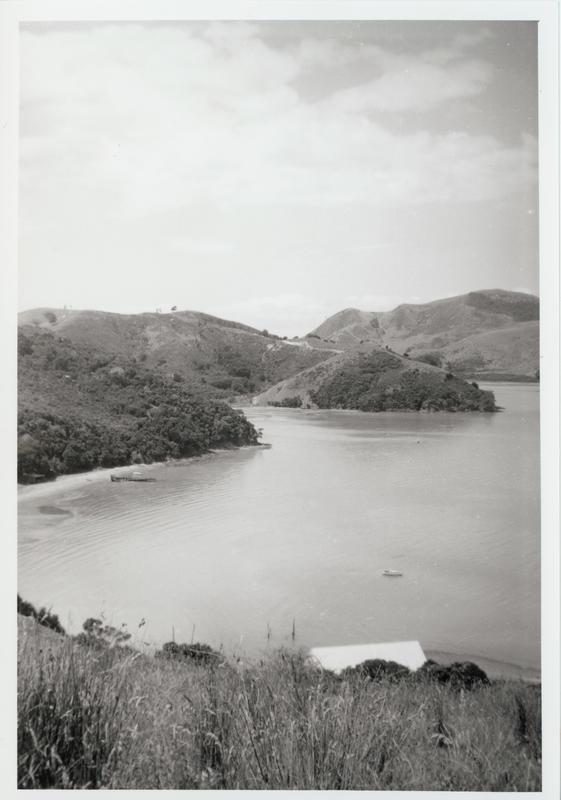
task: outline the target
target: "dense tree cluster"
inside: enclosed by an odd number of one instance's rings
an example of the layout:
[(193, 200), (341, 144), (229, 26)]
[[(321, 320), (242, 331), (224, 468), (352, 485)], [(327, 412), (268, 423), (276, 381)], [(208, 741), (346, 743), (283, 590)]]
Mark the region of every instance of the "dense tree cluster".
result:
[(234, 392), (240, 394), (254, 392), (259, 378), (260, 371), (256, 369), (248, 355), (244, 355), (236, 348), (228, 344), (223, 344), (216, 352), (216, 365), (226, 372), (226, 376), (219, 376), (211, 380), (211, 384), (217, 388), (224, 389), (230, 389)]
[(193, 393), (174, 375), (167, 378), (131, 361), (120, 361), (45, 333), (20, 333), (19, 362), (20, 399), (18, 421), (18, 479), (23, 482), (52, 478), (57, 475), (142, 461), (146, 463), (201, 454), (214, 447), (237, 446), (258, 443), (257, 431), (241, 412), (233, 409), (222, 401), (205, 399)]
[(380, 351), (369, 354), (360, 354), (357, 361), (342, 367), (323, 382), (311, 395), (311, 399), (321, 408), (356, 409), (366, 411), (409, 410), (452, 411), (496, 411), (493, 393), (483, 391), (453, 375), (415, 367), (413, 362), (405, 367), (400, 358), (386, 351)]

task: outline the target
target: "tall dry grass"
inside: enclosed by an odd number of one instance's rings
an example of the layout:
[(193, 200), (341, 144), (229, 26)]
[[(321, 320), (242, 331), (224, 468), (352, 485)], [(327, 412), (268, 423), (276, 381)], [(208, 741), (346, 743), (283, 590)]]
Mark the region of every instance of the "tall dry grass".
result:
[(460, 692), (411, 677), (396, 684), (386, 680), (375, 683), (357, 676), (345, 681), (307, 665), (303, 654), (281, 651), (257, 661), (199, 666), (148, 657), (128, 650), (86, 648), (66, 639), (47, 645), (28, 636), (22, 641), (19, 656), (19, 751), (18, 778), (19, 788), (198, 789), (355, 789), (537, 791), (541, 785), (540, 689), (518, 682), (503, 680), (470, 692)]

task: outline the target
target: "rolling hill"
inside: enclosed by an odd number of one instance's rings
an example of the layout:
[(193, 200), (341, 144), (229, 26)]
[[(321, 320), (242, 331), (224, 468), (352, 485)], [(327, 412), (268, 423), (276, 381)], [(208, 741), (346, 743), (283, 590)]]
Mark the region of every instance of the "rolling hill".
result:
[(277, 384), (253, 399), (255, 405), (276, 405), (292, 407), (316, 407), (328, 409), (356, 409), (364, 411), (385, 411), (404, 410), (427, 411), (497, 411), (492, 392), (482, 391), (478, 386), (440, 368), (402, 356), (390, 350), (363, 344), (303, 371), (292, 377)]
[(332, 346), (347, 350), (366, 344), (389, 348), (414, 358), (426, 359), (431, 363), (471, 376), (483, 378), (492, 373), (494, 377), (535, 379), (539, 366), (539, 299), (533, 295), (496, 289), (480, 291), (419, 305), (405, 304), (387, 312), (374, 312), (346, 309), (330, 317), (311, 333)]
[(18, 316), (21, 331), (49, 332), (56, 338), (62, 338), (75, 344), (87, 346), (111, 358), (112, 366), (118, 366), (133, 361), (166, 377), (177, 375), (186, 381), (191, 389), (206, 396), (228, 399), (257, 392), (333, 355), (334, 350), (329, 344), (313, 339), (292, 342), (245, 325), (193, 311), (181, 311), (167, 314), (153, 313), (126, 315), (99, 311), (38, 308), (23, 312)]
[(198, 455), (215, 448), (258, 444), (258, 433), (241, 411), (235, 410), (221, 400), (205, 397), (193, 390), (180, 375), (166, 376), (131, 359), (117, 358), (88, 344), (79, 344), (40, 328), (25, 326), (19, 330), (18, 353), (18, 481), (27, 483), (91, 469)]
[[(464, 378), (536, 379), (539, 371), (539, 301), (533, 295), (499, 290), (486, 290), (418, 305), (405, 304), (385, 313), (346, 309), (334, 315), (301, 340), (282, 338), (243, 324), (192, 311), (128, 315), (88, 310), (38, 308), (20, 313), (19, 383), (21, 475), (49, 476), (102, 464), (111, 466), (143, 457), (151, 460), (203, 451), (210, 446), (253, 441), (255, 432), (219, 401), (252, 397), (255, 404), (384, 410), (495, 410), (494, 397)], [(81, 454), (71, 443), (81, 442)]]

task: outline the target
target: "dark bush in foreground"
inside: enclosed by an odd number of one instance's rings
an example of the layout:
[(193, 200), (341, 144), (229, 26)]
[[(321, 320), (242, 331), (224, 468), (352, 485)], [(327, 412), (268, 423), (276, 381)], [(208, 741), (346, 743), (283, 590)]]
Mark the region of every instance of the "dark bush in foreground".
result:
[(398, 681), (411, 675), (411, 671), (406, 667), (393, 661), (388, 661), (380, 659), (371, 659), (363, 662), (355, 667), (349, 668), (343, 671), (343, 677), (349, 677), (356, 675), (378, 681), (383, 679), (393, 681)]
[(52, 613), (43, 607), (38, 610), (30, 603), (22, 599), (18, 593), (17, 598), (17, 613), (23, 616), (32, 617), (41, 625), (63, 635), (66, 633), (60, 622), (58, 615)]
[(415, 673), (420, 677), (443, 684), (448, 684), (453, 688), (460, 688), (470, 690), (478, 686), (482, 686), (489, 685), (490, 682), (486, 674), (482, 669), (472, 662), (455, 662), (448, 666), (442, 665), (437, 663), (432, 660), (429, 660)]
[(189, 644), (183, 643), (179, 644), (172, 641), (164, 644), (161, 651), (156, 651), (156, 657), (202, 664), (215, 664), (220, 663), (223, 659), (222, 655), (206, 644), (202, 643), (193, 643)]

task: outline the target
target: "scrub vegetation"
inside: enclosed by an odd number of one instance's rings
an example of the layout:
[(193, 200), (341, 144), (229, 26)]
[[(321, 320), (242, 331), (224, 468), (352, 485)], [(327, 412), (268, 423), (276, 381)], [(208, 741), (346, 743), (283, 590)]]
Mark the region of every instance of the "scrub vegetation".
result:
[(415, 673), (371, 664), (339, 676), (311, 665), (303, 653), (282, 649), (252, 660), (229, 659), (205, 646), (167, 645), (157, 657), (144, 655), (125, 644), (102, 642), (94, 623), (90, 623), (91, 642), (59, 636), (45, 640), (38, 624), (19, 638), (18, 785), (21, 789), (68, 788), (143, 789), (363, 789), (469, 791), (539, 791), (541, 782), (540, 688), (519, 681), (471, 679), (441, 681), (443, 669), (431, 663)]
[(213, 448), (258, 444), (258, 433), (241, 411), (235, 410), (222, 401), (203, 397), (192, 392), (181, 376), (174, 373), (166, 376), (145, 368), (141, 363), (121, 358), (117, 361), (87, 346), (74, 344), (65, 339), (41, 332), (20, 332), (19, 349), (18, 480), (24, 483), (53, 478), (59, 475), (134, 463), (147, 463), (202, 454)]
[(412, 359), (410, 366), (404, 367), (404, 361), (392, 353), (378, 351), (367, 354), (359, 354), (358, 359), (337, 369), (310, 394), (311, 400), (321, 408), (358, 409), (364, 411), (422, 410), (435, 411), (496, 411), (493, 392), (479, 390), (477, 385), (456, 377), (453, 373), (416, 367)]

